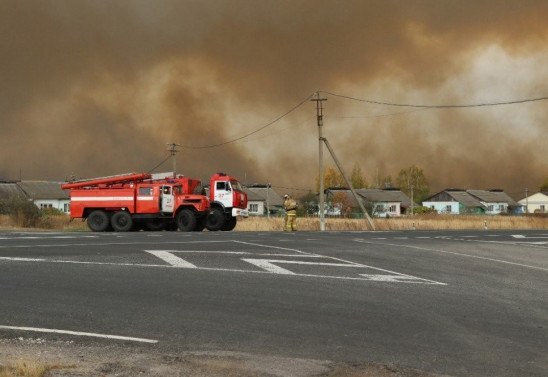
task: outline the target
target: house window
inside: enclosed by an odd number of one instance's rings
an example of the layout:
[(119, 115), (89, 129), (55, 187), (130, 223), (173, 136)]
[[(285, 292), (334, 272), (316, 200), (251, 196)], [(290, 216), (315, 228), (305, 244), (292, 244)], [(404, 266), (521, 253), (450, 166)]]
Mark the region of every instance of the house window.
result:
[(488, 207), (488, 211), (492, 212), (494, 210), (494, 206), (493, 205), (489, 205)]
[(451, 205), (447, 205), (446, 207), (446, 211), (447, 213), (451, 213), (452, 211), (452, 207)]
[(384, 206), (380, 204), (378, 204), (377, 206), (376, 204), (375, 211), (375, 212), (380, 213), (380, 212), (384, 212)]
[(541, 213), (545, 213), (546, 212), (545, 207), (545, 205), (540, 205), (539, 210), (540, 208)]
[(504, 210), (505, 212), (505, 206), (503, 204), (499, 205), (499, 209), (498, 207), (499, 211), (503, 212)]
[(69, 211), (69, 205), (68, 203), (64, 203), (63, 206), (63, 211), (66, 213), (70, 212)]
[(396, 210), (396, 205), (391, 205), (389, 208), (389, 212), (394, 213), (396, 213), (397, 209)]
[(250, 204), (249, 207), (249, 211), (255, 213), (259, 212), (258, 211), (258, 204)]

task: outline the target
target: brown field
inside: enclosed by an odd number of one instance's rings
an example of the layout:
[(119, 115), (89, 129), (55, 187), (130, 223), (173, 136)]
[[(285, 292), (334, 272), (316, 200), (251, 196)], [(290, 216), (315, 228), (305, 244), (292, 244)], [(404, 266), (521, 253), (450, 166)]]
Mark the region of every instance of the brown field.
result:
[[(548, 216), (482, 216), (418, 215), (413, 217), (409, 217), (382, 219), (374, 219), (375, 228), (380, 231), (393, 230), (481, 230), (486, 228), (490, 230), (515, 229), (548, 229)], [(43, 216), (34, 229), (62, 231), (88, 231), (86, 223), (78, 219), (71, 221), (68, 216), (60, 215), (58, 216)], [(251, 217), (246, 219), (239, 219), (235, 231), (283, 231), (283, 218), (279, 217)], [(326, 218), (326, 230), (343, 231), (356, 231), (369, 230), (367, 220), (361, 219)], [(315, 217), (299, 217), (297, 221), (298, 230), (305, 231), (312, 231), (319, 230), (319, 219)], [(7, 230), (19, 230), (26, 229), (7, 215), (0, 215), (0, 229)]]
[[(548, 229), (548, 217), (526, 216), (477, 216), (424, 215), (420, 216), (383, 219), (372, 219), (376, 230), (380, 231), (395, 230), (473, 230), (494, 229)], [(240, 219), (235, 230), (242, 231), (283, 231), (283, 218), (261, 218), (251, 217), (246, 219)], [(354, 219), (326, 218), (326, 230), (345, 231), (356, 231), (369, 230), (368, 223), (365, 219)], [(297, 229), (305, 231), (320, 230), (319, 219), (315, 217), (297, 218)]]

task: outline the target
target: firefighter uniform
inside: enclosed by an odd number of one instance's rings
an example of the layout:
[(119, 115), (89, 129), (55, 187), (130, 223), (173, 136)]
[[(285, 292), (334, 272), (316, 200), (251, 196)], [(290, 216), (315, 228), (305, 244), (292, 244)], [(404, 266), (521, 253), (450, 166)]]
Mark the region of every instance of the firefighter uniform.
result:
[(284, 231), (296, 231), (297, 202), (294, 200), (287, 194), (284, 197), (284, 201), (283, 205), (286, 212), (284, 227)]

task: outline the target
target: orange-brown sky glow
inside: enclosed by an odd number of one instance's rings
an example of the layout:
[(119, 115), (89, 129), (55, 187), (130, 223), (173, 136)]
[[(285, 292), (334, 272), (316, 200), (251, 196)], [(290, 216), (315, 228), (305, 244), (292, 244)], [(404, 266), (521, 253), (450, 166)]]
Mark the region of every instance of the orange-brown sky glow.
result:
[[(430, 104), (468, 104), (548, 97), (548, 1), (505, 1), (254, 1), (248, 0), (214, 1), (138, 0), (102, 1), (27, 1), (9, 0), (0, 2), (0, 179), (34, 179), (63, 180), (66, 176), (91, 177), (150, 170), (168, 155), (166, 142), (195, 147), (224, 143), (263, 127), (318, 90), (356, 98), (395, 103)], [(377, 105), (326, 95), (323, 130), (348, 173), (357, 162), (372, 185), (378, 176), (393, 175), (413, 164), (423, 168), (434, 192), (449, 187), (488, 189), (501, 188), (518, 198), (527, 186), (532, 193), (548, 175), (548, 100), (501, 106), (448, 109), (419, 109)], [(216, 171), (227, 171), (250, 183), (268, 181), (279, 187), (314, 189), (318, 170), (318, 135), (314, 102), (308, 101), (287, 116), (249, 137), (218, 147), (197, 149), (183, 148), (177, 157), (178, 172), (204, 179)], [(170, 162), (157, 170), (170, 171)]]

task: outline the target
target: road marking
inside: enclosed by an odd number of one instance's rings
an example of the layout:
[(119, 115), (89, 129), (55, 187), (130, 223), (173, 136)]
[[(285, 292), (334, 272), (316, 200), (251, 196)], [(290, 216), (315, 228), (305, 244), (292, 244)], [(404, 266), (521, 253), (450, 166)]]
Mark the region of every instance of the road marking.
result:
[(232, 242), (248, 245), (261, 247), (263, 248), (267, 248), (283, 250), (296, 252), (300, 254), (310, 254), (296, 249), (283, 247), (268, 245), (261, 244), (257, 243), (245, 242), (246, 241), (233, 240)]
[(262, 259), (245, 259), (241, 259), (246, 262), (254, 265), (265, 270), (266, 271), (277, 274), (290, 275), (296, 275), (293, 272), (273, 264), (274, 261)]
[(6, 326), (0, 325), (0, 329), (35, 332), (65, 334), (70, 335), (92, 337), (109, 339), (129, 341), (139, 342), (146, 343), (158, 343), (158, 340), (149, 339), (143, 338), (130, 337), (114, 335), (103, 334), (84, 332), (80, 332), (65, 330), (53, 329), (26, 327)]
[(518, 266), (546, 271), (548, 271), (548, 268), (541, 267), (528, 265), (520, 263), (513, 262), (492, 258), (477, 256), (455, 252), (445, 250), (425, 248), (416, 246), (401, 244), (375, 243), (366, 241), (362, 239), (354, 239), (355, 242), (370, 244), (375, 245), (381, 245), (399, 247), (403, 247), (425, 251), (437, 252), (442, 253), (451, 254), (465, 257), (478, 259), (491, 261), (499, 263), (508, 264)]
[(522, 239), (548, 239), (548, 236), (540, 235), (532, 235), (528, 236), (522, 235), (512, 235), (513, 238)]
[[(150, 267), (157, 268), (187, 268), (197, 270), (224, 272), (251, 273), (260, 274), (277, 274), (279, 273), (263, 270), (259, 271), (255, 270), (234, 269), (224, 268), (200, 267), (196, 266), (192, 267), (168, 265), (124, 263), (98, 262), (66, 260), (54, 260), (23, 258), (8, 258), (4, 257), (2, 258), (16, 261), (29, 262), (62, 263), (80, 265), (122, 266), (127, 267), (139, 267), (144, 268)], [(371, 278), (344, 276), (320, 275), (314, 274), (292, 273), (291, 276), (306, 277), (342, 280), (352, 280), (371, 281)], [(411, 276), (392, 271), (370, 266), (357, 264), (353, 262), (349, 262), (343, 267), (362, 267), (395, 274), (401, 276)], [(409, 281), (398, 281), (400, 282), (422, 284), (443, 285), (447, 285), (446, 283), (420, 278), (416, 278)], [(331, 259), (340, 260), (337, 257)], [(300, 255), (297, 257), (302, 257), (305, 255)], [(282, 274), (287, 276), (288, 274)]]
[(198, 268), (192, 264), (181, 258), (180, 258), (169, 252), (164, 250), (144, 250), (147, 252), (163, 260), (171, 265), (175, 267), (186, 268)]
[(425, 279), (417, 278), (412, 276), (406, 275), (398, 275), (366, 274), (360, 274), (360, 276), (367, 278), (367, 280), (375, 281), (388, 282), (406, 282), (404, 283), (420, 280), (427, 280)]
[(13, 257), (0, 257), (0, 260), (4, 260), (23, 261), (46, 261), (46, 259), (38, 258), (31, 258)]

